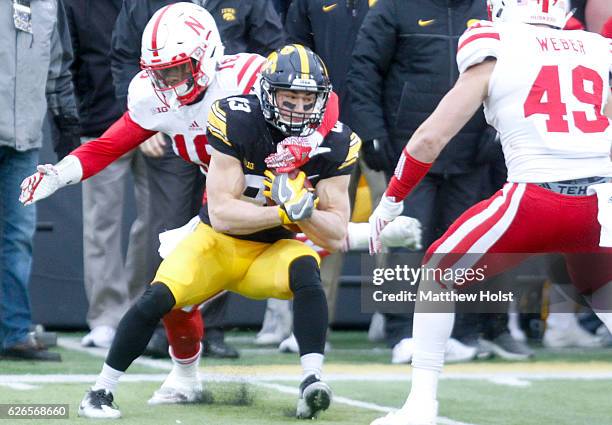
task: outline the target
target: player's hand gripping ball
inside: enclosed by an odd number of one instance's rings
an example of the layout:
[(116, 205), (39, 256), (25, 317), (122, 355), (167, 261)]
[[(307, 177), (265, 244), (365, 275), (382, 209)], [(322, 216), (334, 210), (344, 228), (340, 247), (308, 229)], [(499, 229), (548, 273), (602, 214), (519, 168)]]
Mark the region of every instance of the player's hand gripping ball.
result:
[(276, 205), (280, 206), (279, 210), (279, 214), (285, 227), (296, 233), (301, 231), (296, 222), (310, 218), (318, 202), (315, 190), (304, 172), (298, 169), (296, 169), (288, 173), (276, 173), (269, 170), (265, 172), (266, 179), (263, 181), (266, 188), (264, 192), (267, 205), (272, 206)]

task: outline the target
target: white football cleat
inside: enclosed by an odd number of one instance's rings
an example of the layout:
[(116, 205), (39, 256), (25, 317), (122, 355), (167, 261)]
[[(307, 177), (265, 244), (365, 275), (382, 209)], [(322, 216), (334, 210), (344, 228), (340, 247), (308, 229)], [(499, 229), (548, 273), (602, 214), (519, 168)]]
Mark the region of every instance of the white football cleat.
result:
[(203, 387), (198, 375), (191, 377), (187, 377), (179, 376), (174, 369), (172, 370), (160, 388), (153, 395), (148, 401), (148, 405), (171, 404), (204, 403), (211, 401), (212, 396), (209, 391), (204, 391)]
[(114, 402), (113, 394), (110, 391), (103, 389), (96, 390), (90, 389), (86, 393), (80, 404), (77, 412), (78, 416), (95, 419), (117, 419), (121, 417), (121, 413), (118, 409)]
[(393, 347), (392, 352), (392, 364), (408, 364), (412, 359), (414, 352), (414, 342), (413, 338), (404, 338)]
[(332, 397), (332, 392), (329, 386), (318, 378), (320, 377), (313, 374), (305, 378), (301, 383), (299, 389), (299, 397), (296, 412), (296, 417), (299, 419), (310, 419), (315, 418), (318, 414), (320, 412), (327, 409), (331, 403)]
[(472, 347), (464, 344), (454, 338), (450, 338), (447, 343), (445, 354), (445, 362), (450, 363), (467, 362), (472, 360), (475, 358), (478, 351), (477, 347)]
[(602, 343), (601, 338), (592, 334), (583, 328), (578, 322), (574, 314), (564, 313), (555, 313), (559, 316), (563, 316), (564, 322), (560, 324), (562, 326), (554, 326), (553, 323), (548, 324), (543, 336), (543, 345), (548, 348), (560, 348), (573, 347), (588, 348), (601, 347)]
[[(284, 353), (299, 353), (299, 346), (294, 334), (292, 333), (289, 337), (285, 339), (280, 343), (278, 348), (279, 352)], [(331, 344), (328, 342), (325, 343), (324, 352), (326, 354), (331, 351)]]
[(116, 331), (115, 329), (109, 326), (103, 326), (95, 326), (88, 334), (83, 337), (81, 341), (81, 345), (85, 347), (93, 347), (110, 348), (114, 338)]
[(435, 400), (416, 400), (409, 398), (401, 409), (390, 413), (383, 417), (375, 419), (370, 425), (436, 425), (437, 414), (438, 410), (438, 402)]

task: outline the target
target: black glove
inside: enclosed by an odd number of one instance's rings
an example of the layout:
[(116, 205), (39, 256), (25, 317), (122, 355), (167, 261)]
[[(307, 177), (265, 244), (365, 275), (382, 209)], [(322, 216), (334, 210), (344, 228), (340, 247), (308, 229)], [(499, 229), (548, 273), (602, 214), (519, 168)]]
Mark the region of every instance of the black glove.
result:
[(362, 149), (363, 159), (370, 168), (376, 171), (385, 171), (392, 174), (396, 161), (395, 154), (388, 138), (376, 138), (378, 139), (368, 140), (363, 142)]
[(54, 117), (54, 127), (52, 124), (52, 137), (54, 149), (59, 161), (67, 155), (73, 150), (80, 146), (81, 142), (80, 137), (80, 128), (78, 118), (74, 116), (66, 115), (58, 115)]

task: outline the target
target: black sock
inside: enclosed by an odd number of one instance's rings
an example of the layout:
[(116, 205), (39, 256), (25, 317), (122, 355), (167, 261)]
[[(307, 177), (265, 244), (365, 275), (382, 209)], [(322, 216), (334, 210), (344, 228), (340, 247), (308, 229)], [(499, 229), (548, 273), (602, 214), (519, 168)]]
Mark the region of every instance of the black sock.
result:
[(162, 283), (155, 283), (150, 286), (136, 303), (128, 310), (119, 323), (116, 334), (106, 359), (106, 363), (114, 369), (125, 372), (132, 362), (143, 353), (157, 325), (164, 315), (170, 311), (175, 304), (175, 299), (167, 286)]
[(315, 259), (310, 256), (297, 258), (291, 265), (289, 273), (290, 285), (294, 295), (293, 304), (293, 321), (294, 333), (300, 349), (300, 356), (311, 353), (323, 354), (324, 350), (328, 323), (328, 312), (327, 301), (321, 283), (319, 268)]

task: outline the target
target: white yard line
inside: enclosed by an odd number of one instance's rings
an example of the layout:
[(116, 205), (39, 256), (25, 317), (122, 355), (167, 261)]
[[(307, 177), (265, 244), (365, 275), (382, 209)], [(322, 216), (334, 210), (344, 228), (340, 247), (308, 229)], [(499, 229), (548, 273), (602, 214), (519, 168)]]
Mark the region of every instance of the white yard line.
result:
[(26, 391), (39, 388), (38, 386), (33, 385), (24, 383), (16, 382), (9, 382), (5, 383), (0, 383), (0, 386), (2, 386), (10, 388), (15, 390)]
[[(264, 388), (273, 389), (282, 393), (298, 395), (298, 388), (266, 382), (262, 382), (264, 377), (260, 376), (244, 376), (239, 379), (232, 377), (226, 375), (224, 380), (221, 374), (202, 374), (203, 380), (217, 380), (238, 381), (248, 382)], [(334, 396), (334, 402), (354, 407), (386, 413), (396, 410), (394, 408), (352, 399), (340, 396)], [(58, 345), (65, 348), (86, 353), (99, 357), (105, 357), (107, 350), (96, 348), (82, 347), (77, 339), (66, 338), (58, 338)], [(159, 369), (170, 370), (172, 366), (169, 361), (138, 358), (135, 363)], [(441, 425), (476, 425), (457, 421), (444, 417), (438, 417), (438, 423)], [(279, 376), (269, 375), (265, 377), (275, 381)], [(126, 374), (120, 380), (130, 382), (127, 378), (131, 375)], [(290, 377), (294, 380), (299, 380), (301, 377), (298, 375)], [(87, 382), (91, 382), (95, 380), (95, 374), (92, 379)], [(341, 379), (340, 374), (337, 375), (339, 381)], [(0, 375), (0, 383), (4, 376)], [(144, 375), (132, 375), (135, 377)]]
[[(384, 413), (388, 413), (397, 410), (397, 409), (372, 403), (352, 399), (334, 395), (333, 400), (334, 402), (350, 406)], [(256, 382), (256, 385), (266, 388), (275, 390), (282, 393), (294, 395), (298, 395), (298, 388), (277, 384), (261, 382)], [(456, 421), (448, 418), (439, 416), (437, 419), (437, 423), (441, 425), (475, 425), (467, 423)]]

